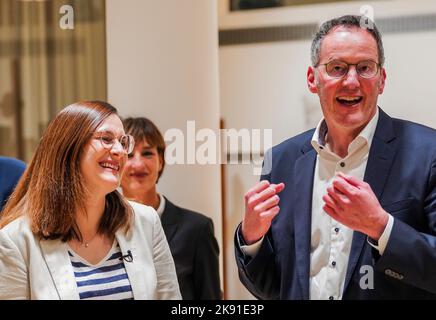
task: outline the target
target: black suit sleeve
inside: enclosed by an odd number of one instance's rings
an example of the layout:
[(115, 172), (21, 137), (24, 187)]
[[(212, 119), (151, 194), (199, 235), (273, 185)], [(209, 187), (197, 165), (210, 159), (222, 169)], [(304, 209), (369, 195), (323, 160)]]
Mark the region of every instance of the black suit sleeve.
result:
[(277, 273), (274, 254), (274, 250), (270, 238), (270, 232), (267, 233), (258, 252), (255, 257), (251, 257), (245, 256), (240, 247), (238, 237), (242, 237), (240, 230), (241, 225), (239, 225), (235, 234), (235, 253), (239, 277), (241, 281), (245, 286), (249, 292), (259, 299), (268, 300), (279, 299), (279, 278)]
[(200, 232), (198, 239), (198, 245), (195, 254), (195, 259), (194, 263), (195, 267), (194, 274), (194, 282), (196, 298), (194, 299), (201, 300), (217, 300), (222, 298), (220, 283), (219, 264), (219, 248), (218, 243), (214, 235), (214, 228), (212, 220), (208, 218), (207, 221), (199, 232)]
[[(270, 229), (265, 236), (259, 251), (255, 257), (251, 257), (245, 256), (240, 247), (240, 244), (244, 245), (244, 241), (241, 230), (241, 223), (236, 229), (234, 241), (235, 249), (235, 254), (239, 277), (241, 281), (250, 293), (259, 299), (279, 299), (279, 278), (277, 271), (275, 260), (275, 254), (271, 238)], [(265, 156), (262, 168), (262, 173), (260, 180), (266, 180), (271, 182), (271, 173), (272, 161), (271, 150), (268, 150)]]
[(401, 281), (436, 294), (436, 274), (435, 270), (436, 266), (436, 153), (433, 160), (427, 185), (427, 195), (424, 200), (423, 207), (424, 215), (428, 225), (428, 230), (425, 232), (419, 232), (399, 219), (395, 219), (396, 215), (401, 215), (402, 211), (396, 213), (393, 228), (384, 253), (379, 259), (376, 265), (376, 269), (386, 274), (397, 273), (397, 279)]

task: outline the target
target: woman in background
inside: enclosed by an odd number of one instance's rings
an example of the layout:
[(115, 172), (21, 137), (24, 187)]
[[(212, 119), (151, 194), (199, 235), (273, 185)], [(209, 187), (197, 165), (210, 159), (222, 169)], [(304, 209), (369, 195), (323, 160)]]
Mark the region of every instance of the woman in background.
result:
[(96, 101), (85, 101), (65, 107), (48, 126), (37, 148), (33, 158), (6, 206), (0, 221), (0, 299), (181, 299), (172, 257), (157, 214), (151, 207), (127, 202), (117, 191), (128, 154), (134, 149), (133, 137), (125, 134), (123, 126), (115, 108), (108, 103)]
[(122, 190), (126, 198), (151, 206), (156, 209), (161, 218), (162, 224), (174, 259), (181, 292), (183, 299), (221, 299), (219, 268), (219, 247), (214, 235), (213, 223), (211, 219), (201, 214), (176, 206), (162, 195), (157, 193), (156, 185), (163, 172), (165, 164), (164, 156), (165, 150), (165, 142), (158, 128), (149, 120), (145, 118), (128, 118), (123, 121), (126, 132), (134, 137), (136, 143), (133, 151), (128, 158), (125, 171), (121, 183)]

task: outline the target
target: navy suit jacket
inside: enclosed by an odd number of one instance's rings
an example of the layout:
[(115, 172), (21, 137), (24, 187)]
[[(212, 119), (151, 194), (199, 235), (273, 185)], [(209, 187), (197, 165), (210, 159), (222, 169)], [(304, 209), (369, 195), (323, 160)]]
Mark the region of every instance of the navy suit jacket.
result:
[(4, 205), (14, 189), (17, 183), (25, 169), (26, 166), (24, 162), (13, 158), (4, 157), (0, 157), (0, 211), (2, 210)]
[[(385, 250), (382, 256), (367, 243), (367, 236), (359, 232), (354, 232), (342, 299), (436, 299), (436, 130), (411, 122), (391, 118), (381, 110), (374, 138), (370, 150), (364, 179), (371, 187), (384, 209), (394, 217), (393, 228)], [(314, 171), (317, 155), (311, 144), (314, 129), (288, 140), (273, 148), (271, 172), (261, 177), (273, 183), (284, 182), (286, 186), (280, 196), (280, 212), (274, 219), (257, 255), (251, 259), (243, 254), (238, 245), (239, 230), (235, 238), (235, 249), (240, 279), (250, 292), (260, 299), (309, 299), (310, 242), (311, 228), (311, 206)], [(369, 276), (368, 267), (363, 266), (369, 266), (373, 271), (374, 289), (361, 288), (360, 283), (364, 276)]]
[(213, 221), (204, 215), (176, 206), (166, 198), (165, 208), (162, 214), (161, 222), (174, 260), (181, 293), (184, 300), (200, 300), (221, 299), (220, 279), (219, 270), (219, 248), (218, 243), (214, 235)]

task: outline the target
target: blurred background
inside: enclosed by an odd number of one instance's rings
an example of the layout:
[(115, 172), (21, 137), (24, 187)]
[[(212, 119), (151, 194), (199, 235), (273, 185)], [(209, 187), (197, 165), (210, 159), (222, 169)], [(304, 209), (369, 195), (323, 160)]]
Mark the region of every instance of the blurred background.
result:
[[(119, 109), (121, 116), (147, 116), (164, 132), (176, 128), (187, 134), (187, 121), (195, 121), (195, 129), (209, 128), (218, 134), (220, 128), (272, 130), (272, 143), (276, 144), (287, 138), (315, 126), (321, 117), (318, 99), (307, 90), (306, 73), (310, 60), (310, 42), (315, 29), (325, 20), (345, 14), (366, 14), (373, 17), (382, 33), (385, 48), (387, 77), (385, 92), (379, 99), (379, 105), (392, 116), (411, 120), (434, 128), (436, 124), (435, 58), (436, 54), (436, 0), (330, 1), (326, 0), (23, 0), (0, 0), (0, 155), (15, 157), (28, 162), (48, 122), (65, 106), (79, 100), (92, 99), (107, 100)], [(201, 212), (213, 218), (221, 250), (221, 272), (222, 284), (225, 299), (255, 299), (240, 285), (234, 260), (233, 233), (243, 215), (243, 193), (260, 178), (253, 174), (253, 164), (221, 164), (202, 164), (168, 165), (159, 184), (159, 190), (179, 205)], [(234, 156), (254, 158), (258, 150), (250, 148), (238, 151), (236, 155), (226, 150), (220, 150), (224, 159)], [(190, 141), (186, 134), (185, 145), (201, 146), (201, 140)]]

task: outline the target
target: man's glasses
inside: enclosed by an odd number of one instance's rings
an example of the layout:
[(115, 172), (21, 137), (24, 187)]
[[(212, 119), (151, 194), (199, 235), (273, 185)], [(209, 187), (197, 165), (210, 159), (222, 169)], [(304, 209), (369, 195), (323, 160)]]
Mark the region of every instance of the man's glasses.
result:
[(372, 78), (377, 75), (380, 67), (380, 64), (373, 61), (369, 60), (362, 61), (356, 64), (349, 64), (342, 61), (337, 60), (333, 60), (325, 64), (318, 64), (324, 66), (325, 66), (326, 72), (330, 77), (337, 78), (341, 78), (348, 74), (349, 68), (351, 66), (355, 66), (357, 74), (361, 77), (367, 79)]
[(99, 132), (95, 133), (95, 138), (99, 140), (100, 141), (102, 146), (106, 149), (111, 150), (116, 142), (117, 141), (119, 142), (123, 149), (127, 154), (129, 154), (133, 151), (134, 147), (134, 140), (133, 136), (129, 135), (124, 135), (119, 138), (116, 138), (114, 134), (110, 132), (105, 131), (103, 132)]

